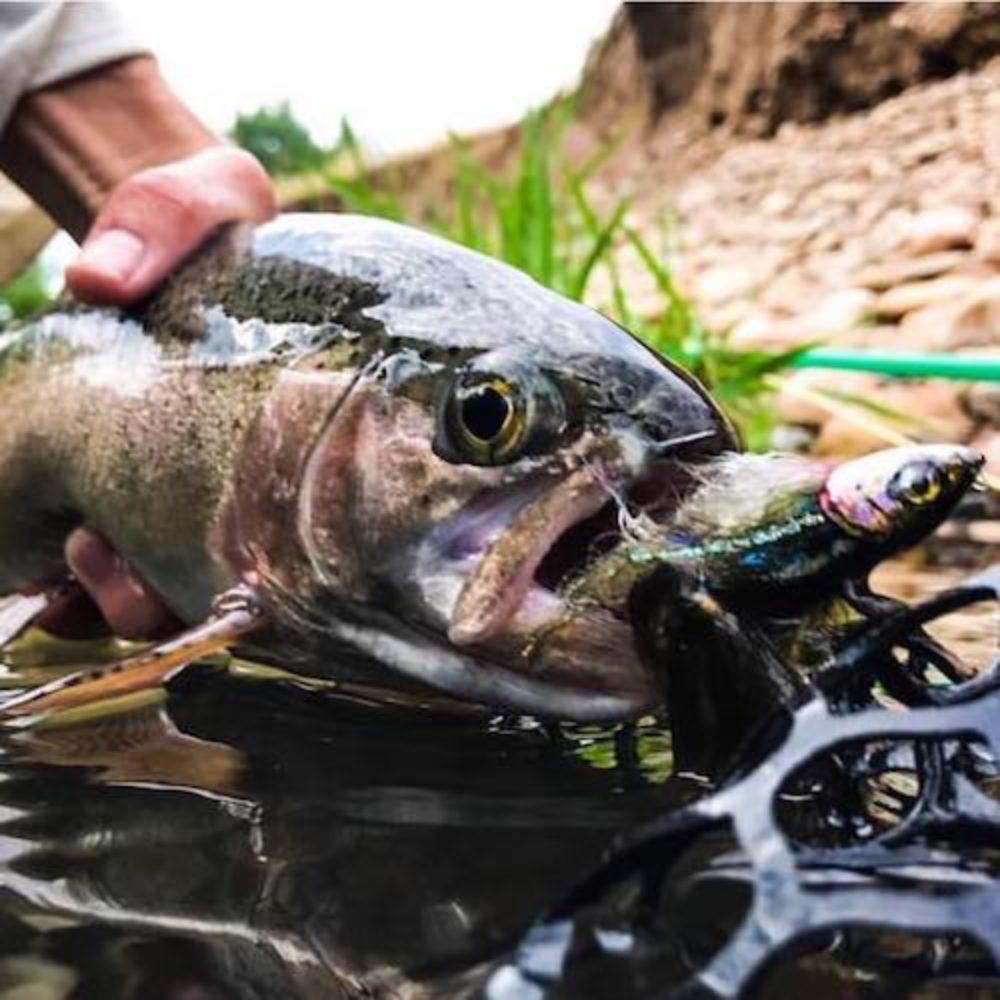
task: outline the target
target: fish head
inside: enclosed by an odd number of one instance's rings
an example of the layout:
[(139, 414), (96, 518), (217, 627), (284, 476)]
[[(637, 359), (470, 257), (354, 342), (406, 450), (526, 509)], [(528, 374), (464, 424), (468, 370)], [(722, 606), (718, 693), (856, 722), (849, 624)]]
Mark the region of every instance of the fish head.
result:
[[(345, 383), (301, 468), (295, 528), (313, 574), (331, 599), (327, 625), (332, 634), (409, 676), (465, 698), (535, 714), (583, 719), (631, 717), (657, 704), (659, 689), (639, 659), (625, 609), (570, 609), (559, 585), (601, 547), (619, 539), (621, 513), (636, 505), (668, 515), (689, 490), (691, 465), (736, 444), (731, 426), (701, 386), (603, 316), (541, 287), (519, 271), (436, 238), (385, 222), (301, 219), (296, 240), (285, 239), (279, 227), (257, 252), (297, 255), (313, 268), (366, 281), (377, 290), (363, 318), (374, 329), (359, 339), (368, 345), (355, 371), (338, 375)], [(310, 376), (323, 377), (322, 356), (315, 355)]]
[(984, 463), (983, 455), (970, 447), (948, 444), (906, 446), (879, 451), (844, 463), (832, 470), (820, 494), (820, 504), (827, 515), (850, 536), (868, 543), (883, 556), (912, 545), (930, 533), (943, 521), (974, 482)]

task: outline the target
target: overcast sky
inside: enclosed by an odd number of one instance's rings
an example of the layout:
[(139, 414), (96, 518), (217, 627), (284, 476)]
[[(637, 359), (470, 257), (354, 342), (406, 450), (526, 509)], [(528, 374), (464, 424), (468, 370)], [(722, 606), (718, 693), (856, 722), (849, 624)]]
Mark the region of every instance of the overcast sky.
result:
[(468, 131), (505, 123), (576, 81), (589, 47), (610, 22), (616, 4), (606, 0), (516, 0), (468, 2), (437, 0), (389, 0), (246, 2), (161, 3), (121, 4), (127, 16), (150, 43), (175, 89), (213, 128), (227, 129), (237, 113), (289, 98), (296, 115), (324, 142), (333, 139), (344, 114), (375, 151), (385, 153), (421, 147), (451, 130)]

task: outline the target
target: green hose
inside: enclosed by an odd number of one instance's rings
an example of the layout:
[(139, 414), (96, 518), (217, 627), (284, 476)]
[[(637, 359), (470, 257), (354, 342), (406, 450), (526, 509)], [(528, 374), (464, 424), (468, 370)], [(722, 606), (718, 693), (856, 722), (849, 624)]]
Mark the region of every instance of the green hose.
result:
[(938, 377), (956, 380), (1000, 382), (1000, 355), (950, 355), (920, 352), (895, 352), (816, 348), (797, 354), (790, 364), (797, 368), (821, 368), (862, 371), (892, 376), (917, 378)]

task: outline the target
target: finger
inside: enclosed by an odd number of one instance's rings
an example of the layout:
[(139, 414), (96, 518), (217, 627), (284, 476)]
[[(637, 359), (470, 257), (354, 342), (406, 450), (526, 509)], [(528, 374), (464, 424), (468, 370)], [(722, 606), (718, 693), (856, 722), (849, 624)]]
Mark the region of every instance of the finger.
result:
[(65, 547), (67, 564), (78, 581), (97, 605), (108, 624), (116, 635), (126, 639), (151, 639), (167, 634), (178, 626), (177, 620), (151, 588), (133, 572), (129, 566), (101, 536), (86, 528), (77, 528), (68, 536)]
[(81, 254), (66, 272), (67, 284), (80, 298), (97, 303), (127, 304), (148, 295), (185, 256), (198, 246), (216, 226), (228, 221), (263, 221), (274, 215), (276, 206), (271, 180), (255, 158), (242, 150), (218, 146), (177, 162), (139, 172), (118, 186), (107, 199), (84, 243)]

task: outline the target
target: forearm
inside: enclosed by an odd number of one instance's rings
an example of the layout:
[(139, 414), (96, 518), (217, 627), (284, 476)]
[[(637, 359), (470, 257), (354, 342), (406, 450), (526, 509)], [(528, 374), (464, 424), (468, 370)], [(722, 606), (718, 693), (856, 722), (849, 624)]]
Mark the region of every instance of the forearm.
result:
[(0, 167), (76, 239), (82, 239), (108, 194), (121, 182), (144, 168), (182, 159), (220, 141), (169, 91), (152, 56), (135, 56), (58, 82), (23, 96), (0, 138)]

